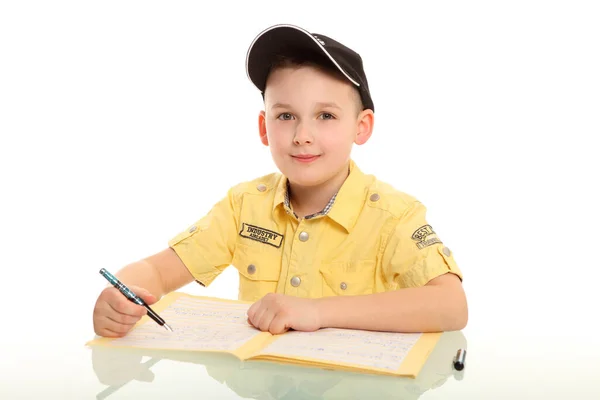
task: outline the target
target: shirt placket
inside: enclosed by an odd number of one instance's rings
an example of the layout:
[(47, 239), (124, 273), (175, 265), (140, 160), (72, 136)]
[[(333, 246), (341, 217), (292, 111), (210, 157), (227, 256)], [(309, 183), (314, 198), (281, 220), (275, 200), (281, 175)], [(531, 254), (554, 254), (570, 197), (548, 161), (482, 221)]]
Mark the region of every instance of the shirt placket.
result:
[(281, 278), (276, 292), (299, 297), (310, 297), (311, 292), (315, 291), (315, 284), (319, 281), (316, 276), (319, 272), (312, 269), (315, 264), (314, 259), (317, 252), (317, 238), (319, 228), (323, 222), (322, 219), (329, 211), (335, 201), (336, 195), (332, 197), (326, 206), (322, 211), (303, 218), (299, 219), (292, 209), (289, 201), (288, 192), (286, 192), (284, 202), (284, 208), (288, 218), (286, 226), (286, 237), (294, 238), (286, 245), (286, 256), (284, 255), (282, 266), (286, 267), (280, 276)]
[(307, 270), (306, 266), (311, 265), (311, 260), (308, 259), (313, 257), (314, 252), (311, 248), (313, 244), (311, 241), (311, 226), (314, 225), (311, 221), (303, 218), (299, 222), (293, 234), (293, 239), (291, 244), (287, 278), (285, 284), (285, 294), (300, 297), (309, 297), (310, 289), (310, 271)]

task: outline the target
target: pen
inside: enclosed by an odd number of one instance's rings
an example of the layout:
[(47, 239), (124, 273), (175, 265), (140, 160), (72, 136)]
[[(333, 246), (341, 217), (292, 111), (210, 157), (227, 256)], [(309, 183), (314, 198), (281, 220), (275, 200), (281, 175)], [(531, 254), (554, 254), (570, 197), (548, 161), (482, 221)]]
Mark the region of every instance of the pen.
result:
[(105, 278), (116, 288), (129, 300), (136, 304), (143, 306), (147, 309), (148, 316), (151, 318), (161, 326), (163, 326), (167, 330), (172, 332), (172, 329), (157, 313), (152, 310), (146, 302), (134, 293), (126, 286), (121, 282), (113, 275), (104, 268), (103, 268), (98, 272)]
[(453, 361), (454, 368), (458, 371), (460, 371), (464, 369), (466, 354), (466, 350), (464, 349), (459, 349)]

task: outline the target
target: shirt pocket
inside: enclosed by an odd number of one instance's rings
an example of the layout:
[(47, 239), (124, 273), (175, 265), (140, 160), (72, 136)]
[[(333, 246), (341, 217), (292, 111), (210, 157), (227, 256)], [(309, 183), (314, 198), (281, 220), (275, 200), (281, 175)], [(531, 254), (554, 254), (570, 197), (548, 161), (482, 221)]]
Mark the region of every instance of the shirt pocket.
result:
[(272, 248), (266, 244), (261, 243), (253, 244), (244, 244), (238, 243), (234, 255), (232, 263), (239, 272), (239, 290), (238, 299), (246, 301), (254, 301), (258, 300), (267, 294), (276, 291), (281, 269), (281, 256), (280, 249)]
[(371, 294), (375, 292), (375, 285), (376, 263), (372, 260), (359, 260), (357, 261), (339, 261), (322, 264), (320, 271), (323, 281), (323, 296), (346, 295), (356, 295)]

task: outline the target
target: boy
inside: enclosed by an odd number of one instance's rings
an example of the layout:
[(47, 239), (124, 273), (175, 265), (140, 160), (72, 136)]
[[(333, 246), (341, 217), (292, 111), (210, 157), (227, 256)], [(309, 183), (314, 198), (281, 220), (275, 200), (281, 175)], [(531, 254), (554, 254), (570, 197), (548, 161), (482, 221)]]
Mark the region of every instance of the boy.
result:
[[(449, 249), (445, 247), (425, 219), (425, 207), (418, 201), (369, 175), (364, 175), (350, 157), (352, 146), (365, 144), (371, 135), (374, 122), (374, 109), (360, 55), (326, 36), (312, 34), (292, 25), (278, 25), (261, 32), (248, 49), (246, 64), (247, 76), (262, 93), (265, 107), (258, 119), (260, 141), (270, 148), (273, 159), (281, 174), (272, 174), (235, 186), (205, 217), (171, 240), (166, 250), (123, 268), (117, 276), (150, 304), (162, 296), (194, 281), (206, 287), (230, 264), (240, 273), (239, 299), (253, 302), (248, 311), (248, 322), (260, 330), (278, 334), (290, 329), (311, 331), (326, 327), (405, 332), (461, 330), (467, 323), (467, 305), (460, 272)], [(94, 311), (94, 329), (99, 336), (116, 337), (125, 335), (145, 313), (145, 309), (128, 301), (115, 288), (107, 287), (99, 296)]]

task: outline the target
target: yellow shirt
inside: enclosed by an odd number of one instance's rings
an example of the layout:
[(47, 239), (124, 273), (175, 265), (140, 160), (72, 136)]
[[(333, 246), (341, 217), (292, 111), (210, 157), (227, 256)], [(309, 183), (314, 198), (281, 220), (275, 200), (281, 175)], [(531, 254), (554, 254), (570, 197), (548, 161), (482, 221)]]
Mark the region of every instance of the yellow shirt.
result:
[(463, 278), (449, 249), (445, 247), (425, 219), (426, 208), (414, 198), (364, 173), (351, 161), (349, 175), (337, 194), (331, 208), (323, 215), (298, 220), (286, 203), (287, 179), (280, 174), (271, 174), (236, 186), (200, 220), (169, 241), (169, 245), (178, 255), (197, 281), (207, 287), (228, 265), (233, 265), (240, 273), (239, 300), (255, 301), (270, 292), (309, 298), (337, 295), (362, 295), (425, 285), (431, 279), (449, 272)]

